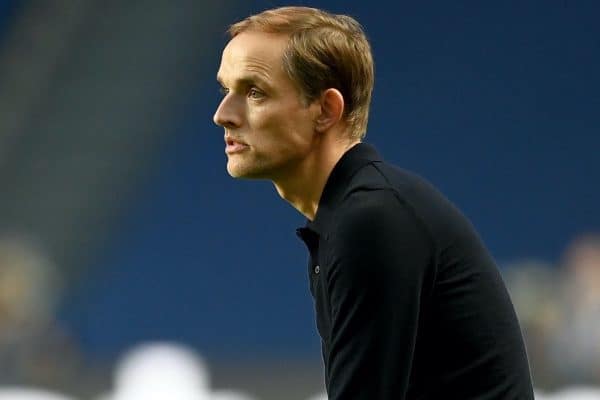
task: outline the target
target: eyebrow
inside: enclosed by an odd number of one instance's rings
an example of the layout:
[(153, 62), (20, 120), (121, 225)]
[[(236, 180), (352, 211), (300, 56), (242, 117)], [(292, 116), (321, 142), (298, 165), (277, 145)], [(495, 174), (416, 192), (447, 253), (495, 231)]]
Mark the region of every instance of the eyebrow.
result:
[[(266, 79), (262, 78), (259, 74), (248, 74), (239, 78), (234, 81), (234, 85), (239, 86), (251, 86), (255, 84), (259, 84), (270, 88), (270, 86)], [(221, 77), (217, 75), (216, 80), (222, 85), (220, 86), (225, 86)]]

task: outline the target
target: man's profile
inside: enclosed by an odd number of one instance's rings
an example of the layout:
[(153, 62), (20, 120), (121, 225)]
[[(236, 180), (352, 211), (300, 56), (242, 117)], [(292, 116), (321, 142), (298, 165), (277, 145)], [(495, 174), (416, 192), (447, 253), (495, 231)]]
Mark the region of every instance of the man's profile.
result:
[(232, 177), (272, 180), (278, 194), (308, 219), (306, 225), (296, 231), (309, 250), (309, 284), (315, 303), (317, 326), (322, 342), (326, 389), (330, 400), (355, 399), (534, 399), (525, 349), (513, 307), (494, 262), (468, 220), (430, 184), (415, 175), (384, 162), (373, 146), (361, 142), (365, 136), (374, 78), (373, 61), (370, 46), (360, 24), (352, 18), (305, 7), (282, 7), (251, 16), (229, 27), (231, 39), (225, 47), (217, 76), (224, 95), (214, 115), (214, 122), (223, 127), (228, 171)]

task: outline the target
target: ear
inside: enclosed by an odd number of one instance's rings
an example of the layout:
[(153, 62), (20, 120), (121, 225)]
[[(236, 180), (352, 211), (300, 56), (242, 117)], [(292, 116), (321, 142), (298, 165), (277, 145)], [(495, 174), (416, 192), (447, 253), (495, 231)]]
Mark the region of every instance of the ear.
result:
[(315, 121), (315, 129), (319, 132), (325, 132), (341, 120), (344, 112), (344, 99), (340, 91), (333, 88), (329, 88), (322, 93), (319, 100), (320, 108), (320, 112)]

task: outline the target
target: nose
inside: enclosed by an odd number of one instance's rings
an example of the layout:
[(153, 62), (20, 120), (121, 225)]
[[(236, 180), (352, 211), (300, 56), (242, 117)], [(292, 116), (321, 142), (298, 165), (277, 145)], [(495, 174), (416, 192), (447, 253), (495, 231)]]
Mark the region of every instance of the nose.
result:
[(241, 106), (234, 96), (233, 94), (226, 94), (217, 108), (213, 117), (214, 123), (220, 126), (227, 128), (231, 128), (240, 127), (242, 119), (241, 112)]

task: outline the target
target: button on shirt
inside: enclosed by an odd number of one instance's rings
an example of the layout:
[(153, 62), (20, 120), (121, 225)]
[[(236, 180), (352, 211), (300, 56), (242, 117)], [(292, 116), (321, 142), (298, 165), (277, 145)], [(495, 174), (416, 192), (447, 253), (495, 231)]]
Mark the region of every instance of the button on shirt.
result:
[(515, 312), (497, 268), (469, 221), (442, 195), (422, 178), (384, 162), (372, 146), (360, 142), (345, 153), (332, 171), (323, 191), (315, 219), (296, 231), (309, 250), (309, 283), (315, 305), (317, 329), (321, 337), (327, 393), (330, 400), (468, 399), (534, 399), (527, 357)]

